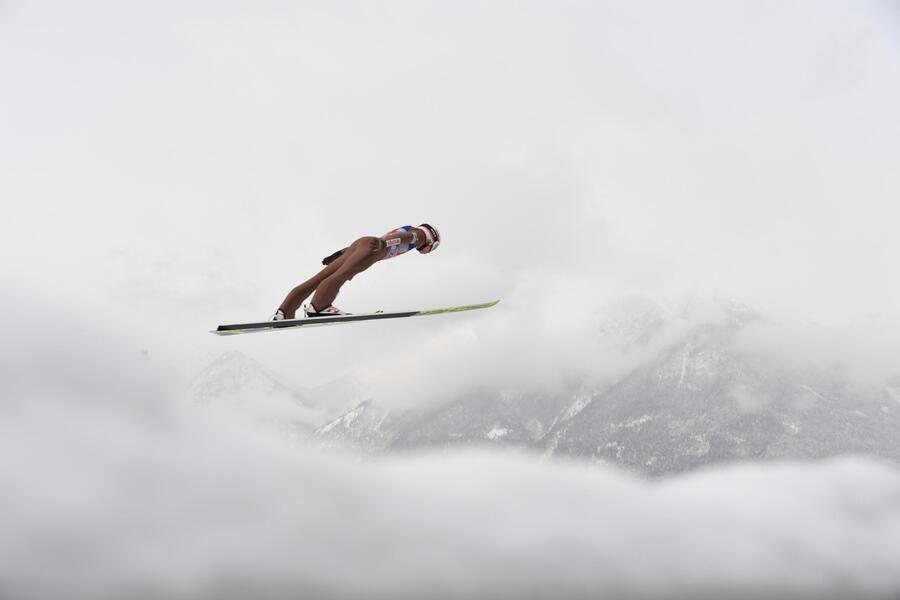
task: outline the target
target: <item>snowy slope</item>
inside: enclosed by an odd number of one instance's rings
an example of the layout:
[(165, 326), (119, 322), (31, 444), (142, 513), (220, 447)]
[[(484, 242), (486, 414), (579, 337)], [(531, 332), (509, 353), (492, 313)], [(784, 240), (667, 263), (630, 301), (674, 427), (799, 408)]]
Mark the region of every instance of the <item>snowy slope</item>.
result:
[(545, 447), (551, 454), (568, 454), (616, 463), (651, 474), (675, 472), (707, 464), (744, 459), (817, 458), (850, 453), (867, 454), (900, 462), (900, 410), (885, 401), (885, 389), (856, 389), (838, 373), (825, 368), (799, 369), (782, 365), (744, 350), (734, 342), (746, 321), (729, 319), (692, 328), (681, 340), (607, 390), (600, 392), (574, 417), (558, 425), (545, 439)]
[(388, 411), (382, 409), (370, 401), (365, 401), (343, 415), (317, 428), (310, 440), (320, 448), (334, 448), (351, 449), (367, 451), (381, 450), (389, 443), (392, 436), (391, 432), (395, 425), (395, 417)]

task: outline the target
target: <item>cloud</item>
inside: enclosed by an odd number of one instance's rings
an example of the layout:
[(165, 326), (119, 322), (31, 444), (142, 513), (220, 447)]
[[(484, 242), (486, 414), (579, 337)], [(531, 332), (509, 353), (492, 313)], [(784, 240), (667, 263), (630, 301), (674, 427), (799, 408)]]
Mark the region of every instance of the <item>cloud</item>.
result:
[[(645, 344), (609, 322), (622, 295), (737, 295), (768, 313), (793, 317), (749, 329), (739, 343), (778, 362), (838, 365), (864, 385), (881, 381), (892, 369), (899, 290), (896, 277), (898, 48), (886, 6), (862, 5), (711, 3), (600, 5), (378, 4), (218, 6), (214, 16), (203, 6), (158, 1), (144, 6), (101, 3), (72, 12), (62, 4), (4, 3), (0, 47), (0, 189), (6, 217), (0, 223), (0, 310), (6, 319), (0, 345), (0, 530), (0, 596), (150, 596), (313, 595), (389, 597), (672, 596), (888, 596), (897, 594), (898, 476), (895, 469), (855, 459), (820, 464), (748, 465), (650, 483), (608, 469), (540, 464), (529, 457), (485, 453), (394, 458), (368, 463), (331, 454), (305, 454), (182, 416), (155, 360), (193, 371), (226, 348), (243, 351), (307, 386), (355, 373), (388, 402), (435, 401), (476, 385), (549, 386), (587, 369), (600, 381), (614, 379), (698, 320), (668, 308), (656, 334)], [(217, 323), (266, 317), (291, 287), (315, 270), (321, 257), (356, 237), (420, 220), (433, 221), (446, 235), (440, 252), (380, 265), (345, 288), (338, 304), (352, 310), (426, 307), (502, 298), (500, 306), (479, 314), (224, 341), (205, 332)], [(611, 353), (610, 337), (631, 343), (629, 352)], [(733, 389), (751, 410), (761, 399)]]
[(735, 350), (790, 370), (830, 372), (841, 376), (851, 385), (863, 390), (880, 389), (890, 385), (900, 374), (895, 358), (900, 350), (900, 328), (896, 321), (883, 315), (872, 315), (839, 325), (827, 325), (799, 318), (795, 315), (773, 314), (742, 329), (735, 341)]
[[(398, 335), (404, 343), (465, 348), (458, 335), (444, 336), (442, 328), (416, 329), (415, 341), (395, 330), (356, 328), (353, 334), (221, 342), (205, 332), (219, 322), (265, 318), (293, 286), (317, 270), (319, 258), (363, 234), (377, 234), (407, 222), (433, 221), (446, 235), (439, 254), (380, 265), (345, 287), (338, 304), (351, 311), (438, 306), (496, 299), (577, 314), (597, 307), (597, 295), (710, 293), (738, 297), (763, 308), (800, 312), (826, 323), (869, 312), (896, 313), (900, 291), (890, 274), (897, 254), (893, 114), (900, 90), (893, 75), (900, 61), (882, 6), (720, 4), (709, 2), (613, 5), (427, 5), (400, 3), (378, 9), (356, 2), (319, 7), (262, 3), (252, 10), (225, 4), (216, 13), (164, 1), (149, 8), (100, 4), (83, 12), (17, 2), (6, 9), (0, 73), (9, 84), (0, 100), (2, 194), (10, 206), (0, 230), (0, 273), (13, 284), (50, 295), (63, 290), (68, 301), (101, 318), (131, 318), (129, 330), (145, 346), (196, 371), (227, 344), (295, 376), (296, 383), (315, 384), (367, 367), (382, 337)], [(524, 340), (525, 320), (494, 350), (499, 356), (563, 344), (546, 337)], [(297, 359), (312, 353), (327, 359), (316, 364)]]
[(0, 497), (0, 577), (5, 595), (37, 597), (114, 597), (137, 593), (151, 597), (295, 596), (399, 598), (414, 597), (615, 597), (648, 598), (746, 596), (887, 597), (900, 590), (900, 576), (892, 564), (900, 551), (900, 475), (895, 468), (853, 458), (820, 463), (748, 464), (648, 482), (615, 470), (576, 463), (543, 463), (533, 456), (476, 450), (450, 455), (415, 454), (365, 461), (346, 455), (304, 451), (180, 411), (165, 378), (147, 357), (60, 311), (48, 319), (29, 302), (6, 292), (0, 299), (0, 310), (11, 319), (0, 344), (0, 471), (5, 475)]

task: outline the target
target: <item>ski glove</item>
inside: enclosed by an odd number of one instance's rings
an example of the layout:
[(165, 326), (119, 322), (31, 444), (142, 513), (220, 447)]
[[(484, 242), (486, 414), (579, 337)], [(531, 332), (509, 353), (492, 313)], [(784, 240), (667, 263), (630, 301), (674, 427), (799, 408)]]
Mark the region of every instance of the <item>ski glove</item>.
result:
[(329, 264), (338, 258), (343, 254), (344, 250), (343, 249), (337, 251), (321, 260), (323, 265), (327, 265)]

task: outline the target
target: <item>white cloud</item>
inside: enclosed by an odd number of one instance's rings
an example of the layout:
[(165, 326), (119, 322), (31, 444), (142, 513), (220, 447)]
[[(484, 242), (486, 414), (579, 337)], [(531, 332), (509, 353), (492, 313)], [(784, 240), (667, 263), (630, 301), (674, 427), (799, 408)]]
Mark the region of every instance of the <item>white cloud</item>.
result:
[[(51, 2), (5, 4), (0, 43), (0, 75), (6, 83), (0, 102), (0, 188), (6, 217), (0, 227), (0, 272), (10, 283), (66, 299), (89, 313), (127, 322), (134, 338), (194, 369), (224, 348), (237, 346), (305, 383), (319, 383), (365, 365), (361, 352), (396, 330), (357, 328), (351, 337), (324, 335), (226, 343), (205, 334), (216, 322), (264, 318), (289, 289), (317, 269), (320, 258), (362, 234), (375, 234), (410, 221), (431, 220), (443, 229), (446, 242), (436, 256), (381, 265), (346, 287), (340, 302), (351, 311), (453, 304), (503, 297), (506, 303), (563, 304), (576, 311), (593, 308), (585, 289), (605, 288), (611, 298), (628, 292), (681, 294), (685, 289), (741, 297), (757, 306), (796, 311), (827, 322), (869, 312), (895, 313), (900, 290), (891, 274), (898, 247), (895, 156), (898, 52), (890, 27), (896, 17), (880, 4), (637, 3), (576, 5), (455, 3), (451, 5), (337, 3), (322, 7), (274, 2), (206, 8), (165, 2), (144, 6), (101, 3), (77, 12)], [(309, 354), (346, 359), (306, 365)], [(136, 262), (117, 260), (124, 251)]]
[(342, 598), (485, 597), (495, 598), (608, 596), (637, 598), (710, 597), (888, 597), (900, 590), (896, 558), (900, 553), (900, 472), (859, 458), (812, 464), (749, 464), (649, 482), (614, 470), (575, 463), (543, 463), (533, 456), (474, 451), (451, 455), (411, 455), (368, 461), (346, 456), (297, 449), (181, 415), (151, 361), (64, 315), (46, 320), (4, 294), (0, 307), (12, 320), (0, 342), (0, 470), (5, 484), (0, 489), (0, 576), (4, 593), (12, 596), (90, 598), (140, 594), (148, 597), (315, 596)]

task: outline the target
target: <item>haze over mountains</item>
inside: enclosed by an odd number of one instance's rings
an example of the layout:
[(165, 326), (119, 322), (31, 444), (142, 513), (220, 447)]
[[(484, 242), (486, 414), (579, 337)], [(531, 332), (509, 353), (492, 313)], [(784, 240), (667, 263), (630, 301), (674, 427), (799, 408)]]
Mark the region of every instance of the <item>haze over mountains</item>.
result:
[[(0, 296), (0, 305), (10, 320), (2, 341), (0, 424), (0, 531), (0, 596), (46, 598), (148, 597), (153, 598), (292, 597), (371, 598), (585, 598), (711, 598), (728, 597), (893, 598), (900, 587), (900, 478), (896, 468), (862, 457), (816, 462), (754, 463), (649, 480), (631, 476), (609, 465), (586, 469), (582, 461), (542, 461), (520, 454), (465, 447), (467, 433), (472, 443), (547, 448), (554, 432), (571, 430), (605, 396), (490, 393), (484, 389), (423, 414), (396, 413), (364, 404), (334, 419), (319, 407), (315, 391), (290, 389), (249, 358), (234, 353), (215, 362), (192, 389), (204, 408), (265, 429), (263, 435), (220, 424), (202, 412), (186, 414), (161, 366), (134, 348), (84, 322)], [(673, 352), (683, 328), (660, 325), (651, 339), (634, 338), (641, 364), (602, 386), (608, 395), (645, 369), (645, 354), (667, 364), (654, 339)], [(374, 452), (369, 459), (282, 443), (286, 439), (309, 443), (308, 417), (327, 419), (311, 439), (320, 446), (328, 439), (353, 442), (375, 450), (428, 446), (430, 452)], [(359, 393), (340, 382), (320, 392), (325, 405)], [(448, 439), (460, 450), (441, 453)]]
[[(687, 470), (704, 465), (738, 460), (819, 458), (850, 453), (900, 461), (900, 378), (883, 372), (861, 381), (848, 366), (835, 364), (827, 347), (793, 356), (772, 351), (772, 344), (795, 336), (797, 331), (733, 302), (688, 306), (676, 311), (644, 298), (627, 298), (588, 319), (606, 351), (597, 357), (598, 373), (586, 373), (555, 390), (502, 390), (480, 387), (439, 406), (397, 410), (342, 383), (343, 389), (322, 403), (308, 393), (293, 394), (249, 358), (233, 353), (202, 375), (194, 385), (195, 399), (210, 404), (233, 403), (233, 394), (220, 392), (219, 381), (238, 381), (265, 405), (280, 402), (288, 429), (316, 446), (349, 448), (372, 452), (485, 445), (524, 448), (550, 456), (576, 456), (656, 475)], [(353, 405), (341, 415), (316, 422), (339, 400)], [(301, 426), (291, 415), (306, 405), (308, 416)], [(597, 376), (610, 371), (609, 364), (615, 364), (616, 377)], [(280, 422), (275, 411), (269, 424)]]

